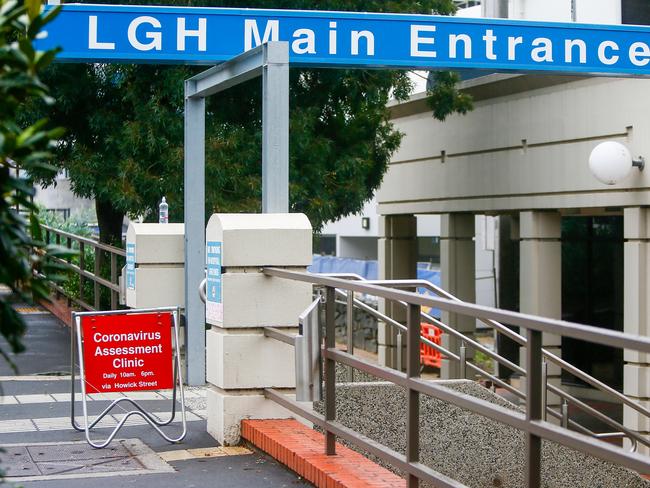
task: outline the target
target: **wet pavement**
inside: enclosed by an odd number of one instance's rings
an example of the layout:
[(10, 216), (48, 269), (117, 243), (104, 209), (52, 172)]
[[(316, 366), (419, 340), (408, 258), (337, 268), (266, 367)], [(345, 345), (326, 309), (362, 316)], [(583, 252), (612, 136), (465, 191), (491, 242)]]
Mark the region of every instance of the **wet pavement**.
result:
[[(4, 360), (0, 361), (0, 446), (5, 450), (0, 455), (0, 468), (6, 472), (6, 482), (27, 487), (34, 486), (70, 488), (96, 485), (152, 487), (156, 488), (217, 486), (221, 488), (256, 487), (291, 487), (312, 486), (271, 458), (250, 448), (222, 448), (206, 431), (205, 388), (188, 388), (186, 392), (187, 418), (187, 435), (181, 443), (173, 444), (166, 441), (139, 416), (130, 417), (113, 442), (106, 449), (93, 449), (86, 441), (84, 432), (75, 431), (71, 425), (70, 330), (51, 315), (38, 307), (16, 304), (29, 326), (24, 341), (28, 351), (11, 357), (18, 369), (17, 374)], [(169, 419), (171, 407), (171, 391), (156, 392), (138, 392), (138, 402), (148, 411), (163, 419)], [(121, 403), (114, 407), (91, 433), (93, 441), (105, 439), (130, 408)], [(119, 394), (97, 394), (88, 399), (88, 413), (91, 418), (104, 410)], [(178, 412), (174, 421), (164, 429), (171, 436), (177, 435), (183, 430)], [(78, 424), (83, 426), (82, 405), (78, 393), (74, 411)], [(7, 344), (0, 338), (0, 347), (6, 351)]]

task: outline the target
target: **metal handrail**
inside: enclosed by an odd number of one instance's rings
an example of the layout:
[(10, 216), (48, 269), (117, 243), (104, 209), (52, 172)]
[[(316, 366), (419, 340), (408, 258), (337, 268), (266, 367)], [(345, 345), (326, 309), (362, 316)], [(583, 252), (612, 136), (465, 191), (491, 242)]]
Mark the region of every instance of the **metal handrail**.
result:
[[(394, 327), (403, 332), (407, 331), (407, 327), (388, 316), (378, 311), (359, 300), (355, 299), (354, 304), (372, 316)], [(467, 366), (482, 376), (509, 391), (520, 398), (525, 399), (525, 395), (517, 389), (506, 383), (497, 377), (485, 371), (472, 363), (468, 363)], [(428, 346), (433, 348), (441, 354), (459, 362), (460, 357), (442, 346), (435, 343), (424, 336), (420, 336), (420, 341)], [(337, 293), (347, 297), (347, 293), (337, 289)]]
[[(595, 388), (614, 397), (626, 405), (640, 413), (650, 418), (650, 410), (635, 402), (611, 387), (582, 371), (546, 349), (542, 349), (544, 357), (558, 366), (562, 369), (581, 379)], [(430, 282), (425, 280), (365, 280), (370, 284), (383, 284), (384, 286), (401, 287), (411, 287), (415, 286), (427, 289), (443, 297), (461, 303), (465, 303), (450, 293)], [(482, 322), (487, 325), (525, 347), (527, 343), (527, 339), (523, 336), (496, 321), (477, 317)], [(364, 279), (358, 275), (352, 275), (356, 279)]]
[(52, 227), (41, 223), (41, 227), (45, 230), (51, 232), (51, 233), (60, 235), (62, 237), (69, 238), (96, 248), (115, 254), (126, 257), (126, 252), (124, 249), (113, 246), (93, 240), (93, 239), (77, 235), (58, 229)]
[[(623, 431), (625, 437), (629, 438), (632, 444), (631, 452), (636, 452), (638, 442), (650, 447), (650, 441), (633, 431), (552, 384), (546, 384), (549, 390), (585, 412), (616, 429)], [(479, 343), (428, 314), (421, 312), (421, 316), (428, 322), (476, 349), (519, 374), (526, 376), (526, 370), (485, 347)], [(327, 274), (326, 276), (337, 277), (359, 281), (370, 284), (392, 287), (409, 288), (424, 288), (460, 303), (465, 303), (448, 292), (425, 280), (366, 280), (358, 274)], [(542, 349), (543, 355), (569, 372), (578, 371), (577, 377), (585, 377), (587, 382), (604, 392), (614, 396), (625, 404), (650, 417), (650, 411), (615, 390), (544, 349)], [(524, 401), (527, 395), (470, 362), (466, 365), (482, 377), (505, 389)], [(404, 331), (405, 326), (368, 306), (361, 301), (355, 300), (355, 304), (361, 309), (392, 326)], [(457, 361), (461, 360), (458, 356), (421, 336), (421, 342), (432, 347), (445, 356)], [(584, 433), (598, 437), (598, 435), (573, 420), (569, 420), (570, 425), (580, 430)], [(561, 414), (550, 407), (545, 406), (547, 413), (561, 420)], [(493, 321), (484, 321), (490, 326), (496, 325), (508, 329), (500, 323)], [(524, 347), (527, 342), (525, 338), (514, 332), (522, 341)], [(348, 296), (345, 292), (338, 290), (342, 296)], [(408, 306), (404, 301), (398, 301), (401, 305)], [(602, 433), (606, 435), (615, 433)]]
[[(419, 463), (419, 395), (424, 394), (504, 424), (526, 433), (526, 456), (525, 485), (532, 488), (541, 487), (541, 466), (542, 438), (640, 472), (650, 472), (650, 459), (582, 434), (543, 421), (542, 406), (543, 373), (542, 332), (551, 333), (615, 347), (650, 352), (650, 338), (643, 337), (572, 323), (435, 297), (359, 282), (275, 268), (262, 268), (266, 275), (325, 287), (325, 346), (323, 353), (325, 364), (325, 415), (319, 415), (295, 401), (288, 399), (279, 391), (272, 388), (265, 390), (265, 396), (325, 429), (327, 455), (335, 454), (335, 437), (339, 436), (392, 464), (407, 474), (410, 486), (417, 486), (418, 479), (434, 482), (435, 486), (457, 487), (461, 484)], [(527, 378), (526, 413), (502, 408), (489, 402), (454, 391), (432, 382), (419, 379), (420, 306), (436, 307), (449, 311), (478, 318), (502, 321), (528, 329), (528, 341), (526, 349)], [(404, 373), (376, 365), (335, 348), (335, 288), (373, 295), (381, 298), (408, 303), (406, 332), (407, 336), (407, 371)], [(347, 428), (336, 422), (335, 362), (363, 371), (401, 386), (407, 389), (407, 416), (406, 455), (398, 453)]]
[[(484, 370), (478, 366), (470, 362), (465, 365), (484, 378), (505, 389), (520, 399), (525, 401), (526, 397), (525, 393), (513, 387), (499, 378)], [(604, 421), (601, 417), (603, 414), (561, 390), (556, 391), (552, 385), (548, 385), (552, 392), (561, 396), (585, 411), (593, 415), (616, 428), (625, 429), (625, 427), (608, 417)], [(383, 321), (401, 331), (406, 331), (406, 326), (383, 314), (359, 300), (354, 299), (354, 303), (360, 309), (379, 320)], [(461, 357), (439, 345), (424, 336), (420, 336), (420, 341), (425, 344), (433, 348), (444, 356), (459, 362)], [(595, 433), (573, 420), (568, 420), (569, 425), (587, 435), (597, 436)], [(560, 420), (562, 419), (561, 413), (554, 410), (550, 407), (546, 405), (546, 413)], [(441, 324), (446, 328), (448, 327), (436, 319), (423, 312), (420, 314), (431, 320), (435, 324)], [(629, 430), (630, 435), (628, 436), (633, 444), (634, 453), (637, 441), (632, 435), (639, 435)], [(342, 296), (347, 296), (346, 292), (337, 289), (336, 293)], [(463, 336), (468, 343), (473, 343), (475, 342)], [(518, 367), (525, 375), (525, 369)]]
[[(73, 303), (90, 312), (101, 309), (101, 287), (106, 288), (110, 294), (110, 307), (113, 311), (118, 308), (120, 290), (118, 268), (118, 258), (126, 258), (126, 250), (106, 244), (45, 225), (41, 224), (41, 227), (45, 233), (45, 242), (50, 245), (53, 235), (56, 245), (62, 245), (64, 240), (67, 247), (71, 250), (73, 242), (77, 242), (79, 247), (79, 265), (72, 263), (69, 257), (67, 260), (56, 257), (49, 258), (63, 268), (73, 272), (79, 276), (79, 297), (72, 296), (54, 282), (50, 284), (56, 294), (65, 296), (69, 303)], [(85, 246), (92, 247), (94, 254), (94, 268), (92, 272), (85, 269)], [(103, 253), (108, 253), (110, 261), (110, 279), (102, 278), (101, 273)], [(84, 287), (86, 280), (93, 283), (92, 304), (86, 301), (84, 295)]]

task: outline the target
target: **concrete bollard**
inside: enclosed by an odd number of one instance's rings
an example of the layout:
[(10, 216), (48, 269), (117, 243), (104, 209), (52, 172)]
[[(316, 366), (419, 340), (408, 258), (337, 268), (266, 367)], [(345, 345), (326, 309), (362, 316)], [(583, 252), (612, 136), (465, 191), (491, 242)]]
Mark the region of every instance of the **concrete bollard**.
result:
[(264, 327), (276, 327), (292, 334), (297, 334), (298, 316), (311, 304), (313, 287), (308, 283), (302, 283), (266, 276), (260, 270), (265, 266), (288, 268), (304, 272), (312, 259), (312, 227), (304, 214), (214, 214), (208, 224), (206, 234), (207, 281), (206, 286), (206, 319), (211, 328), (207, 331), (206, 344), (207, 364), (206, 375), (209, 386), (207, 398), (208, 432), (223, 445), (234, 445), (240, 442), (240, 423), (242, 419), (289, 418), (293, 414), (264, 397), (263, 390), (270, 387), (284, 389), (290, 394), (295, 387), (295, 361), (294, 347), (264, 336)]

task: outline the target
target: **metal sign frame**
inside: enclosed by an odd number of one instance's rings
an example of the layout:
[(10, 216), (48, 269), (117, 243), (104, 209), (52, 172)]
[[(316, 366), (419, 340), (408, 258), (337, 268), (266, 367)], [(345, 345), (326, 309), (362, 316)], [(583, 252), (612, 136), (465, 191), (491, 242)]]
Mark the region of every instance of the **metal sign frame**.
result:
[(205, 245), (205, 98), (260, 76), (262, 80), (262, 131), (262, 178), (263, 182), (262, 209), (264, 213), (285, 213), (289, 211), (289, 48), (287, 42), (269, 42), (240, 55), (229, 61), (209, 69), (185, 81), (184, 188), (192, 191), (184, 191), (185, 251), (185, 305), (187, 340), (187, 380), (190, 385), (201, 385), (205, 383), (205, 307), (196, 291), (204, 277), (206, 264)]
[[(71, 424), (74, 429), (85, 433), (86, 440), (92, 447), (100, 449), (106, 447), (114, 438), (117, 433), (131, 416), (140, 416), (150, 425), (168, 442), (175, 443), (182, 441), (187, 433), (186, 409), (185, 405), (179, 342), (179, 323), (180, 311), (178, 307), (163, 307), (147, 309), (134, 309), (114, 311), (72, 312), (73, 324), (71, 338)], [(174, 384), (171, 402), (171, 411), (169, 420), (161, 420), (155, 415), (148, 412), (134, 400), (126, 396), (113, 400), (93, 421), (89, 422), (88, 414), (83, 342), (81, 330), (81, 317), (116, 315), (134, 315), (157, 312), (172, 313), (174, 332), (172, 336), (173, 340), (174, 359), (173, 364)], [(128, 403), (133, 406), (134, 410), (127, 411), (105, 440), (98, 442), (93, 441), (90, 436), (90, 431), (115, 407), (122, 403)], [(79, 357), (79, 369), (81, 388), (81, 398), (83, 410), (84, 426), (79, 426), (76, 421), (75, 414), (75, 364), (76, 352)], [(172, 423), (176, 415), (176, 409), (177, 387), (180, 395), (182, 431), (178, 437), (174, 438), (165, 434), (161, 428)]]

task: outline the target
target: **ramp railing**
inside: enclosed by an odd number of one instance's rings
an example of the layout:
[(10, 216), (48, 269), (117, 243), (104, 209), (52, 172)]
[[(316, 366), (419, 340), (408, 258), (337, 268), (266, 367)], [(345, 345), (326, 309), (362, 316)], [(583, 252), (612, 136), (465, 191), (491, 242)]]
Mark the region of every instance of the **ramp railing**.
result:
[[(635, 452), (639, 443), (650, 448), (650, 440), (642, 436), (555, 385), (545, 381), (547, 388), (543, 390), (544, 420), (549, 415), (559, 420), (563, 426), (570, 427), (595, 438), (606, 439), (626, 438), (630, 440), (631, 451)], [(446, 358), (460, 363), (461, 378), (467, 378), (466, 371), (470, 370), (481, 378), (508, 391), (524, 403), (527, 394), (465, 359), (467, 347), (479, 351), (522, 377), (526, 377), (526, 369), (484, 346), (472, 338), (458, 331), (427, 313), (421, 312), (422, 321), (435, 325), (444, 332), (460, 340), (461, 344), (458, 355), (425, 337), (421, 337), (421, 342), (435, 349)], [(553, 363), (562, 369), (581, 379), (614, 401), (632, 408), (650, 420), (650, 410), (545, 349), (542, 349), (544, 359), (543, 368), (543, 375), (546, 380), (546, 370), (548, 363)], [(430, 282), (425, 280), (366, 280), (357, 274), (328, 274), (327, 276), (364, 282), (365, 283), (401, 289), (426, 289), (438, 296), (461, 303), (460, 299)], [(404, 325), (380, 312), (358, 299), (354, 299), (352, 305), (398, 330), (397, 345), (398, 356), (397, 365), (402, 364), (400, 353), (402, 349), (401, 334), (406, 328)], [(612, 432), (595, 432), (569, 417), (569, 405), (571, 405), (616, 430)], [(526, 338), (497, 321), (477, 318), (496, 332), (507, 336), (524, 348), (527, 343)], [(563, 403), (555, 409), (547, 403), (548, 392), (557, 395)], [(337, 294), (345, 299), (346, 306), (350, 304), (348, 293), (337, 288)], [(348, 315), (348, 351), (352, 350), (350, 344), (351, 323)], [(405, 302), (398, 302), (405, 306)]]
[[(71, 302), (87, 311), (95, 311), (104, 309), (117, 310), (119, 303), (119, 271), (126, 258), (125, 250), (48, 226), (41, 225), (46, 244), (55, 244), (78, 251), (78, 256), (74, 258), (63, 259), (55, 257), (51, 259), (67, 270), (78, 276), (78, 285), (77, 290), (66, 289), (60, 284), (51, 283), (50, 286), (58, 293), (64, 296)], [(106, 307), (102, 307), (102, 292), (106, 298)], [(90, 253), (85, 252), (90, 249)]]
[[(462, 487), (461, 483), (419, 462), (419, 437), (420, 395), (430, 396), (524, 432), (526, 438), (525, 473), (526, 487), (541, 487), (541, 462), (542, 440), (551, 441), (642, 473), (650, 473), (650, 458), (626, 450), (588, 435), (545, 421), (544, 391), (548, 388), (544, 375), (544, 352), (542, 346), (542, 333), (549, 333), (618, 348), (650, 353), (650, 339), (614, 331), (467, 303), (447, 297), (425, 295), (379, 284), (272, 268), (264, 268), (263, 273), (279, 278), (311, 283), (322, 288), (325, 305), (325, 328), (322, 355), (324, 363), (324, 415), (318, 414), (274, 389), (265, 389), (265, 395), (279, 404), (323, 429), (325, 433), (325, 452), (329, 455), (335, 454), (335, 439), (339, 437), (391, 464), (408, 475), (408, 487), (417, 487), (420, 479), (444, 487)], [(526, 384), (525, 401), (525, 413), (504, 409), (488, 402), (452, 391), (420, 377), (420, 323), (422, 319), (421, 306), (433, 307), (497, 324), (506, 323), (523, 328), (528, 332), (524, 343)], [(406, 372), (376, 365), (335, 348), (335, 313), (337, 289), (349, 293), (361, 293), (404, 304), (407, 308), (407, 322), (399, 325), (406, 336)], [(405, 454), (397, 452), (346, 427), (336, 420), (336, 386), (335, 367), (337, 362), (403, 387), (407, 390), (407, 446)], [(648, 446), (647, 440), (633, 431), (624, 432)], [(295, 343), (295, 339), (284, 338), (285, 342)], [(610, 438), (617, 433), (606, 433)], [(443, 349), (443, 354), (451, 353)]]

